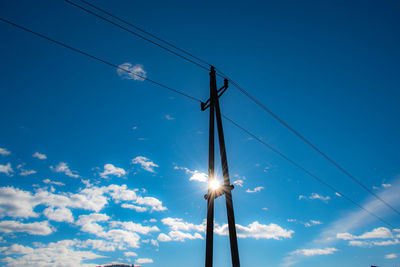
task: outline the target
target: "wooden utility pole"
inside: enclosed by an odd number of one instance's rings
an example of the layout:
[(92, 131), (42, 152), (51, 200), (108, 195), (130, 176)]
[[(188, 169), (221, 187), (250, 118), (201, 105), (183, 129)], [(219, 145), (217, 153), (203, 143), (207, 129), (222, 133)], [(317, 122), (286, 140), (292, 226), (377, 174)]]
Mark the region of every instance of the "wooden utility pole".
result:
[[(224, 194), (225, 194), (227, 212), (230, 243), (232, 263), (232, 267), (240, 267), (235, 221), (234, 214), (232, 196), (231, 191), (234, 187), (230, 182), (226, 151), (223, 129), (219, 102), (219, 98), (225, 91), (228, 87), (228, 80), (224, 79), (224, 85), (221, 89), (217, 90), (215, 68), (211, 66), (210, 75), (210, 98), (205, 103), (201, 102), (201, 108), (203, 111), (210, 107), (209, 136), (209, 168), (208, 172), (209, 176), (208, 183), (208, 192), (205, 196), (208, 202), (207, 209), (206, 248), (206, 256), (205, 267), (212, 267), (213, 263), (213, 241), (214, 219), (214, 199)], [(215, 177), (214, 176), (214, 112), (216, 116), (219, 144), (224, 184), (218, 188), (212, 188), (211, 185)]]
[[(209, 106), (210, 110), (209, 123), (209, 151), (208, 174), (208, 186), (214, 178), (214, 151), (215, 147), (214, 142), (214, 114), (215, 104), (214, 91), (216, 91), (216, 82), (215, 71), (210, 73), (210, 93)], [(205, 267), (212, 267), (213, 263), (213, 240), (214, 218), (214, 195), (209, 185), (208, 190), (208, 195), (212, 197), (207, 197), (207, 217), (206, 240), (206, 260)], [(202, 110), (205, 110), (203, 104), (202, 106)]]

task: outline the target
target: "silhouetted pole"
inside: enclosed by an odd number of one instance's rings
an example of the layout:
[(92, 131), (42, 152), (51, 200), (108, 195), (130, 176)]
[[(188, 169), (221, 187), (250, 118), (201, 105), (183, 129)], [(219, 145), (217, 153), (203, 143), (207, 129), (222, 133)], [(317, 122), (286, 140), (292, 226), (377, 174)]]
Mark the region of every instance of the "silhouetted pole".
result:
[(212, 179), (214, 179), (214, 132), (214, 93), (212, 92), (216, 91), (216, 82), (215, 71), (210, 73), (210, 94), (209, 105), (210, 109), (209, 126), (209, 151), (208, 174), (208, 195), (210, 196), (207, 200), (208, 204), (207, 209), (207, 217), (206, 240), (206, 258), (205, 267), (212, 267), (213, 263), (213, 241), (214, 219), (214, 196), (210, 189), (210, 183)]
[[(214, 215), (214, 199), (225, 193), (227, 213), (232, 263), (232, 267), (240, 267), (239, 255), (238, 251), (237, 238), (234, 215), (232, 197), (231, 191), (234, 187), (230, 183), (225, 144), (222, 122), (219, 103), (219, 98), (225, 91), (228, 87), (228, 80), (224, 79), (224, 86), (219, 90), (217, 90), (215, 68), (211, 66), (210, 75), (210, 98), (205, 103), (201, 102), (201, 110), (203, 111), (210, 107), (209, 136), (209, 168), (208, 172), (209, 176), (208, 183), (208, 193), (204, 196), (208, 200), (207, 213), (206, 242), (206, 258), (205, 267), (212, 267), (213, 263), (213, 245)], [(214, 178), (214, 113), (216, 113), (220, 152), (224, 184), (218, 189), (213, 189), (210, 187), (210, 183)]]
[[(231, 190), (233, 188), (230, 183), (227, 159), (226, 152), (223, 129), (220, 110), (218, 93), (215, 89), (214, 95), (215, 99), (215, 108), (217, 123), (221, 161), (224, 181), (224, 186), (227, 190), (225, 192), (226, 203), (228, 222), (231, 252), (232, 262), (232, 267), (238, 267), (240, 266), (236, 231), (234, 214), (232, 197)], [(227, 87), (228, 80), (224, 80), (225, 88)], [(215, 77), (215, 70), (214, 75)]]

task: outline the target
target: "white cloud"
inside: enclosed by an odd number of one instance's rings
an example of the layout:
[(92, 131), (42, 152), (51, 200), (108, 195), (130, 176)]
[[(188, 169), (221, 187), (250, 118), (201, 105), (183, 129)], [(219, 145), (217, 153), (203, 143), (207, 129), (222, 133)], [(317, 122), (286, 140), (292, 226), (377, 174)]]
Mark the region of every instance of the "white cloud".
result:
[[(104, 223), (109, 220), (109, 216), (105, 214), (94, 213), (87, 215), (81, 215), (77, 221), (76, 224), (81, 226), (81, 230), (85, 232), (92, 233), (98, 237), (103, 238), (112, 242), (107, 246), (110, 250), (112, 245), (120, 250), (126, 249), (126, 247), (139, 248), (140, 242), (140, 237), (137, 233), (144, 234), (148, 234), (152, 232), (157, 232), (159, 231), (158, 227), (154, 226), (143, 226), (143, 225), (131, 222), (125, 222), (113, 221), (109, 222), (109, 226), (113, 229), (105, 230), (106, 226), (102, 226), (98, 223)], [(121, 227), (123, 229), (118, 229), (117, 227)]]
[(53, 231), (50, 227), (47, 221), (28, 223), (23, 223), (16, 221), (12, 221), (9, 220), (5, 221), (1, 221), (0, 224), (0, 232), (5, 233), (9, 233), (24, 232), (28, 233), (32, 235), (48, 235), (52, 233)]
[(373, 240), (372, 245), (377, 246), (383, 246), (396, 245), (400, 244), (400, 241), (397, 239), (393, 239), (395, 240), (378, 241), (374, 241)]
[(108, 175), (113, 175), (119, 177), (125, 176), (126, 175), (126, 171), (122, 168), (116, 167), (112, 164), (105, 164), (104, 167), (104, 171), (99, 175), (103, 178), (108, 178)]
[(0, 148), (0, 155), (5, 156), (12, 154), (11, 153), (11, 152), (5, 148)]
[[(261, 224), (256, 221), (247, 226), (243, 226), (236, 223), (237, 236), (240, 238), (244, 238), (267, 239), (271, 239), (280, 240), (283, 238), (292, 238), (293, 230), (288, 230), (284, 229), (278, 225), (272, 223), (268, 225)], [(217, 226), (215, 229), (215, 233), (219, 235), (228, 235), (228, 225), (226, 224), (222, 226)]]
[(121, 207), (124, 208), (135, 210), (137, 212), (146, 212), (148, 209), (145, 207), (129, 204), (122, 204)]
[(369, 246), (369, 242), (366, 241), (352, 240), (348, 242), (350, 243), (349, 244), (350, 246), (363, 247)]
[(158, 237), (158, 241), (163, 242), (176, 241), (183, 242), (187, 239), (192, 240), (199, 239), (203, 239), (203, 237), (198, 233), (196, 233), (192, 234), (179, 231), (170, 231), (168, 234), (168, 235), (161, 233)]
[(137, 253), (129, 251), (130, 252), (124, 252), (124, 256), (127, 257), (137, 257), (138, 256)]
[(322, 222), (315, 220), (310, 220), (309, 222), (305, 222), (304, 225), (306, 227), (310, 227), (315, 225), (319, 225), (323, 223)]
[(323, 196), (316, 193), (312, 193), (310, 197), (308, 198), (312, 200), (317, 199), (324, 201), (327, 201), (331, 198), (328, 196)]
[(97, 222), (104, 222), (110, 219), (110, 218), (107, 214), (91, 213), (93, 214), (85, 215), (80, 215), (78, 220), (76, 221), (76, 225), (81, 226), (81, 231), (87, 232), (89, 233), (98, 234), (103, 232), (103, 227), (98, 224)]
[(260, 186), (259, 187), (255, 187), (253, 190), (247, 189), (246, 192), (249, 193), (254, 193), (259, 192), (265, 188)]
[(35, 152), (32, 156), (32, 157), (42, 160), (47, 159), (47, 156), (44, 154), (37, 152)]
[(376, 228), (369, 232), (367, 232), (361, 235), (357, 236), (351, 234), (346, 232), (347, 233), (337, 233), (336, 238), (346, 240), (365, 239), (378, 239), (393, 238), (393, 234), (391, 233), (390, 229), (383, 227), (378, 227), (380, 228)]
[(240, 179), (233, 181), (233, 184), (240, 187), (243, 187), (244, 181)]
[(80, 177), (75, 171), (71, 171), (68, 165), (64, 162), (60, 162), (56, 167), (50, 166), (50, 169), (56, 172), (63, 173), (68, 176), (71, 177), (76, 178)]
[(134, 190), (131, 190), (127, 188), (127, 184), (126, 186), (125, 184), (120, 186), (118, 185), (113, 184), (106, 187), (102, 187), (98, 189), (106, 193), (110, 194), (110, 195), (114, 200), (121, 201), (119, 200), (127, 201), (134, 200), (137, 198), (136, 193)]
[(164, 242), (168, 242), (172, 240), (169, 236), (163, 233), (160, 233), (157, 239), (159, 240), (157, 241)]
[(12, 187), (0, 187), (0, 216), (20, 217), (24, 218), (35, 217), (39, 215), (33, 211), (35, 207), (42, 204), (49, 207), (66, 208), (76, 208), (95, 211), (100, 211), (107, 203), (107, 197), (103, 195), (105, 190), (104, 188), (92, 187), (94, 188), (86, 188), (75, 194), (70, 193), (56, 194), (40, 189), (33, 195), (31, 192), (22, 190)]
[(49, 192), (41, 189), (35, 194), (35, 201), (37, 201), (37, 204), (43, 204), (47, 206), (54, 207), (66, 207), (82, 209), (94, 211), (99, 212), (108, 203), (107, 198), (104, 194), (104, 188), (94, 187), (88, 187), (74, 194), (73, 193), (55, 194)]
[(5, 217), (3, 216), (18, 217), (26, 218), (33, 217), (38, 217), (38, 214), (33, 211), (33, 209), (36, 205), (34, 198), (30, 192), (21, 190), (13, 187), (0, 187), (0, 218)]
[(321, 255), (327, 255), (332, 254), (337, 251), (339, 251), (335, 248), (327, 248), (319, 249), (321, 248), (316, 248), (314, 249), (300, 249), (295, 251), (290, 254), (295, 255), (312, 256)]
[(385, 259), (393, 259), (397, 258), (397, 254), (391, 253), (393, 254), (389, 254), (385, 255)]
[(305, 226), (306, 227), (311, 227), (313, 226), (322, 224), (323, 223), (317, 220), (309, 220), (308, 222), (304, 222), (296, 219), (287, 219), (288, 222), (293, 222), (301, 224)]
[(65, 207), (59, 208), (47, 207), (43, 212), (44, 215), (50, 220), (61, 222), (65, 221), (66, 222), (71, 222), (71, 224), (74, 220), (71, 210)]
[(53, 181), (52, 181), (49, 179), (45, 179), (44, 178), (43, 183), (55, 185), (61, 186), (65, 186), (65, 184), (61, 182)]
[[(356, 207), (354, 207), (348, 210), (347, 214), (343, 214), (336, 220), (331, 223), (326, 225), (325, 229), (312, 240), (308, 242), (304, 247), (312, 247), (323, 244), (327, 245), (334, 242), (338, 242), (337, 233), (342, 233), (349, 232), (369, 224), (374, 224), (377, 220), (377, 218), (362, 210)], [(392, 187), (378, 192), (378, 196), (390, 204), (395, 207), (399, 205), (400, 201), (400, 194), (398, 193), (400, 190), (400, 175), (396, 180), (391, 183)], [(377, 199), (371, 196), (359, 204), (364, 208), (382, 218), (389, 216), (391, 211), (387, 207), (387, 206)], [(292, 255), (285, 258), (283, 262), (283, 266), (288, 266), (297, 262), (302, 258)]]
[(77, 241), (77, 247), (82, 248), (86, 248), (90, 247), (94, 250), (103, 251), (114, 251), (116, 250), (116, 246), (114, 243), (100, 239), (90, 239), (83, 241), (79, 241), (75, 240), (73, 241)]
[(395, 240), (376, 241), (365, 241), (353, 240), (349, 241), (349, 246), (366, 247), (381, 246), (385, 246), (396, 245), (400, 244), (400, 241), (397, 239), (393, 239)]
[(350, 240), (355, 239), (355, 236), (351, 235), (353, 234), (347, 233), (337, 233), (336, 236), (337, 239)]
[(165, 119), (170, 120), (175, 120), (175, 118), (168, 114), (166, 114), (165, 117)]
[(200, 172), (197, 170), (195, 170), (193, 171), (185, 167), (181, 167), (175, 166), (174, 169), (177, 170), (183, 170), (188, 174), (192, 175), (191, 176), (189, 179), (190, 181), (207, 182), (208, 180), (208, 175), (202, 172)]
[(27, 176), (37, 173), (35, 170), (28, 170), (21, 168), (20, 171), (19, 175), (23, 176)]
[(7, 176), (11, 176), (13, 172), (13, 170), (11, 166), (11, 163), (7, 163), (6, 165), (1, 165), (0, 163), (0, 173), (3, 173), (7, 175)]
[(387, 188), (391, 187), (393, 185), (389, 184), (384, 184), (383, 182), (382, 187), (386, 189)]
[(140, 196), (136, 199), (136, 203), (140, 205), (143, 205), (150, 206), (152, 211), (163, 211), (168, 209), (162, 205), (162, 201), (159, 200), (153, 197), (140, 197)]
[(193, 231), (204, 232), (206, 227), (206, 225), (204, 221), (203, 223), (198, 225), (186, 222), (183, 221), (183, 219), (177, 218), (172, 218), (168, 217), (161, 220), (161, 222), (165, 225), (169, 226), (170, 229), (176, 231), (180, 230), (187, 231)]
[(34, 248), (17, 244), (14, 244), (9, 247), (4, 247), (3, 252), (6, 255), (15, 255), (12, 257), (7, 257), (2, 260), (9, 266), (37, 266), (41, 267), (54, 266), (94, 266), (95, 264), (88, 265), (84, 264), (89, 260), (101, 258), (104, 257), (89, 251), (80, 251), (75, 249), (76, 242), (72, 240), (63, 240), (55, 243), (50, 243), (46, 245), (42, 244), (38, 244), (40, 247)]
[(137, 64), (133, 66), (132, 63), (127, 62), (118, 66), (117, 71), (117, 73), (121, 78), (126, 79), (131, 79), (139, 81), (144, 81), (146, 78), (146, 72), (141, 64)]
[(138, 258), (140, 259), (136, 259), (135, 262), (136, 264), (140, 264), (153, 263), (153, 260), (149, 258)]
[[(294, 231), (284, 229), (278, 225), (272, 223), (268, 225), (261, 224), (256, 221), (246, 226), (236, 224), (237, 236), (240, 238), (270, 239), (279, 240), (283, 238), (291, 238)], [(187, 238), (180, 239), (181, 236), (185, 236), (189, 239), (193, 239), (202, 238), (200, 234), (198, 235), (196, 234), (188, 236), (182, 234), (188, 234), (181, 231), (189, 232), (192, 231), (204, 233), (206, 228), (206, 223), (204, 220), (202, 224), (195, 224), (183, 221), (183, 219), (177, 218), (172, 218), (168, 217), (161, 220), (163, 224), (168, 226), (172, 231), (167, 235), (162, 233), (158, 235), (158, 240), (162, 242), (175, 241), (182, 241)], [(226, 224), (221, 226), (216, 223), (214, 232), (219, 235), (226, 236), (228, 235), (228, 225)]]
[(111, 229), (111, 230), (98, 233), (97, 236), (108, 239), (117, 244), (119, 249), (125, 249), (125, 245), (129, 247), (135, 248), (139, 248), (140, 241), (140, 237), (137, 233), (124, 230), (120, 229)]
[[(72, 208), (88, 210), (98, 212), (103, 209), (108, 202), (107, 194), (115, 201), (135, 201), (137, 198), (135, 191), (128, 189), (126, 185), (117, 185), (113, 184), (106, 187), (97, 187), (89, 185), (77, 193), (60, 193), (56, 194), (39, 188), (34, 195), (28, 191), (21, 190), (13, 187), (0, 187), (0, 218), (5, 216), (26, 218), (33, 217), (38, 217), (38, 213), (34, 212), (34, 208), (39, 205), (55, 208)], [(155, 198), (148, 197), (138, 199), (139, 202), (151, 207), (154, 211), (166, 210), (166, 208), (162, 206), (162, 202)], [(49, 180), (43, 180), (49, 184), (54, 183)]]
[(142, 234), (148, 234), (152, 232), (158, 232), (161, 230), (156, 226), (145, 226), (138, 223), (128, 222), (124, 222), (115, 221), (111, 222), (111, 224), (113, 227), (120, 226), (124, 229), (132, 232), (136, 232)]
[(325, 202), (329, 200), (331, 198), (328, 196), (323, 196), (319, 194), (315, 193), (312, 193), (309, 197), (302, 195), (299, 196), (299, 200), (304, 199), (316, 200), (315, 199), (321, 200)]
[(150, 241), (153, 246), (159, 247), (159, 244), (157, 240), (151, 239), (151, 241)]
[(189, 179), (190, 181), (207, 182), (208, 180), (208, 175), (204, 173), (200, 172), (199, 173), (196, 169), (195, 171), (193, 171), (192, 175)]
[(355, 238), (360, 239), (366, 239), (389, 238), (393, 237), (392, 233), (391, 232), (388, 228), (383, 227), (379, 227), (379, 228), (374, 229), (370, 232), (367, 232)]
[(26, 164), (24, 163), (22, 164), (17, 165), (17, 169), (20, 171), (19, 174), (21, 176), (27, 176), (37, 173), (35, 170), (28, 170), (23, 168), (23, 166)]
[[(198, 225), (186, 222), (179, 218), (172, 218), (168, 217), (161, 220), (163, 224), (168, 226), (172, 230), (168, 234), (160, 233), (157, 239), (158, 241), (163, 242), (178, 241), (183, 242), (187, 239), (189, 240), (200, 239), (204, 238), (197, 232), (205, 232), (205, 221), (201, 224)], [(193, 233), (182, 232), (185, 231), (198, 231)]]
[(145, 170), (153, 173), (155, 172), (154, 167), (160, 167), (149, 159), (143, 156), (138, 156), (133, 159), (132, 158), (132, 163), (141, 165), (141, 167)]

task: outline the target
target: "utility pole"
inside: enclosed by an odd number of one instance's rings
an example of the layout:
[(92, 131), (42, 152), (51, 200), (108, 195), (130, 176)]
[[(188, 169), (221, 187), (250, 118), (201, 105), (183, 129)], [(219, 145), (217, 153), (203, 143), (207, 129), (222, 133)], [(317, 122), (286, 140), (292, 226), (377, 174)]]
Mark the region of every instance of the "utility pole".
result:
[[(230, 182), (224, 136), (219, 101), (219, 97), (225, 92), (228, 87), (228, 80), (224, 79), (224, 86), (217, 90), (215, 68), (211, 66), (210, 73), (210, 98), (205, 103), (201, 102), (201, 110), (203, 111), (210, 107), (209, 134), (209, 167), (208, 192), (205, 196), (208, 202), (207, 209), (206, 248), (206, 256), (205, 267), (212, 267), (213, 263), (213, 241), (214, 219), (214, 199), (224, 194), (225, 194), (227, 212), (230, 243), (232, 263), (232, 267), (240, 267), (239, 255), (238, 250), (236, 229), (234, 215), (232, 196), (231, 191), (234, 187)], [(214, 188), (211, 186), (214, 180), (214, 114), (215, 112), (218, 133), (220, 154), (221, 160), (224, 184), (218, 188)]]
[[(210, 73), (210, 93), (209, 106), (210, 110), (209, 123), (209, 151), (208, 174), (208, 194), (211, 196), (213, 192), (212, 192), (210, 188), (210, 184), (214, 178), (214, 151), (215, 147), (214, 142), (214, 108), (215, 104), (214, 91), (216, 91), (216, 82), (215, 71)], [(205, 267), (212, 267), (213, 263), (213, 241), (214, 219), (214, 196), (207, 198), (207, 217), (206, 240), (206, 260)], [(203, 105), (201, 105), (202, 110), (205, 110)]]

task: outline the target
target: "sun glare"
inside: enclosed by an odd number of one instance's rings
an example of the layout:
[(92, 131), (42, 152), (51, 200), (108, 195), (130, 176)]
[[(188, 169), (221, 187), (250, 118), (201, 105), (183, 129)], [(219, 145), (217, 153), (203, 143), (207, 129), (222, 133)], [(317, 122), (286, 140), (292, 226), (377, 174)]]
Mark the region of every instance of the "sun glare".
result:
[(220, 188), (221, 185), (219, 181), (215, 179), (213, 179), (210, 183), (209, 187), (211, 188), (209, 189), (216, 190), (219, 188)]

